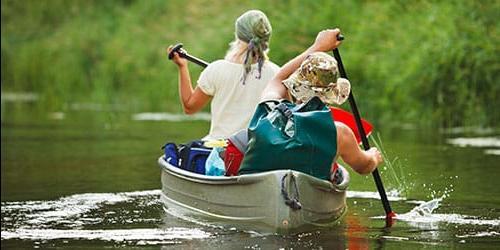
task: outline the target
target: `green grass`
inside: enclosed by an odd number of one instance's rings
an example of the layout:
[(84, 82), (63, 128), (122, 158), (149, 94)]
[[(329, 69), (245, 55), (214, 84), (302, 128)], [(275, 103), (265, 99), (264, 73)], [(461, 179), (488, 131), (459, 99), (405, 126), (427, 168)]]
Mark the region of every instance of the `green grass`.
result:
[[(498, 57), (500, 40), (497, 15), (500, 11), (500, 1), (326, 1), (303, 2), (298, 0), (278, 1), (210, 1), (200, 0), (186, 1), (174, 0), (122, 1), (2, 0), (1, 5), (1, 91), (26, 91), (40, 93), (41, 99), (39, 105), (48, 110), (64, 110), (70, 103), (84, 102), (120, 105), (131, 111), (160, 111), (181, 112), (181, 107), (178, 100), (176, 67), (165, 58), (165, 49), (170, 43), (183, 42), (190, 53), (208, 61), (222, 58), (233, 36), (235, 19), (246, 10), (255, 8), (263, 10), (269, 17), (273, 26), (270, 57), (278, 64), (283, 64), (309, 45), (319, 30), (331, 27), (341, 27), (346, 39), (340, 50), (362, 114), (376, 123), (385, 124), (409, 122), (433, 126), (497, 126), (500, 119), (499, 105), (500, 87), (498, 83), (500, 68)], [(193, 64), (192, 75), (195, 80), (201, 69)]]

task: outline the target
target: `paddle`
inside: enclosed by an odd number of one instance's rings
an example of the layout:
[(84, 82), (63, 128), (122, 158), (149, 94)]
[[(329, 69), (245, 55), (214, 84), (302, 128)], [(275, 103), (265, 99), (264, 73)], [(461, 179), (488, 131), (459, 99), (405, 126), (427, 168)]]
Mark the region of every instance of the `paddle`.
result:
[[(372, 173), (378, 191), (380, 195), (383, 206), (386, 213), (386, 226), (388, 227), (392, 226), (395, 214), (392, 210), (384, 188), (378, 169), (375, 169)], [(360, 114), (355, 101), (353, 93), (352, 88), (348, 98), (351, 109), (354, 115), (358, 131), (361, 137), (362, 143), (365, 150), (369, 150), (370, 146), (363, 126)], [(342, 78), (348, 79), (342, 62), (338, 48), (333, 50), (333, 54), (338, 63), (339, 72)]]
[(175, 45), (169, 53), (168, 55), (168, 59), (170, 60), (173, 58), (174, 52), (178, 53), (180, 57), (182, 57), (202, 67), (207, 67), (209, 63), (203, 60), (196, 57), (192, 56), (189, 54), (183, 48), (182, 50), (183, 44), (181, 43), (179, 43)]
[[(346, 111), (336, 107), (334, 108), (330, 108), (336, 121), (341, 122), (347, 125), (354, 133), (358, 144), (361, 143), (362, 137), (357, 128), (356, 127), (356, 120), (354, 115)], [(186, 50), (182, 49), (183, 45), (182, 43), (177, 43), (168, 54), (168, 58), (171, 60), (173, 57), (173, 53), (177, 52), (181, 58), (182, 57), (202, 67), (207, 67), (209, 63), (203, 60), (189, 54)], [(362, 121), (365, 133), (365, 137), (371, 133), (373, 126), (367, 121), (362, 119)], [(342, 40), (344, 39), (342, 35), (338, 35), (338, 40)]]

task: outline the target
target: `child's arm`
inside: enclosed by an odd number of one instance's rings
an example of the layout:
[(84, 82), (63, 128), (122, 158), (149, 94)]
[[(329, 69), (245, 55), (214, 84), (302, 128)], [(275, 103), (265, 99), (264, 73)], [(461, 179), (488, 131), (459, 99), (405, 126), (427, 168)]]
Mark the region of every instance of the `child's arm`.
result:
[(282, 81), (286, 80), (300, 65), (309, 54), (320, 51), (323, 52), (332, 50), (340, 45), (341, 42), (337, 40), (337, 36), (341, 33), (339, 29), (330, 29), (319, 32), (314, 43), (307, 49), (302, 53), (282, 66), (276, 75), (268, 84), (262, 94), (261, 100), (266, 100), (287, 98), (288, 96), (286, 87), (282, 83)]
[(378, 149), (374, 147), (370, 148), (367, 152), (360, 149), (356, 140), (354, 134), (349, 127), (342, 123), (337, 122), (335, 123), (337, 130), (337, 142), (338, 140), (337, 148), (339, 155), (343, 158), (344, 162), (351, 166), (356, 172), (363, 175), (370, 174), (379, 164), (383, 162), (383, 159)]

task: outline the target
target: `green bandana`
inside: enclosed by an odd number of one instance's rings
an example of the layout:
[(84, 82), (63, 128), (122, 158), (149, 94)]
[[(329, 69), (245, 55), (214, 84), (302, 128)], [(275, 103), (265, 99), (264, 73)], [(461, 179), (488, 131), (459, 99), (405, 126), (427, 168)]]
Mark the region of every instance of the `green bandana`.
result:
[(263, 12), (256, 10), (249, 10), (238, 18), (235, 23), (236, 33), (236, 37), (244, 42), (248, 43), (248, 46), (244, 60), (244, 73), (242, 79), (243, 85), (247, 76), (251, 69), (252, 59), (254, 56), (257, 60), (258, 64), (258, 77), (260, 80), (261, 71), (265, 58), (264, 50), (267, 50), (269, 41), (271, 35), (272, 29), (271, 25), (267, 17)]

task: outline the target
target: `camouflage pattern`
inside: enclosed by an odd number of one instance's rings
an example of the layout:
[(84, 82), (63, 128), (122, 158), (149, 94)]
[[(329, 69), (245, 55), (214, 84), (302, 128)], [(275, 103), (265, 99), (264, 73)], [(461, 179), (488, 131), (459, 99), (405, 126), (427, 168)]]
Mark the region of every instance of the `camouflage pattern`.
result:
[(304, 60), (299, 68), (287, 79), (283, 83), (288, 89), (291, 95), (302, 102), (306, 102), (314, 96), (318, 96), (324, 102), (331, 105), (334, 104), (339, 105), (345, 102), (350, 92), (350, 84), (348, 80), (340, 77), (339, 76), (337, 61), (331, 56), (322, 52), (316, 52), (311, 54)]

